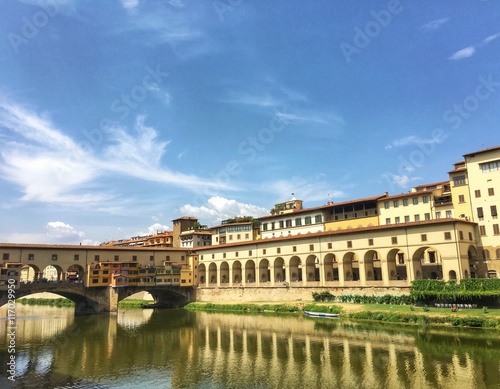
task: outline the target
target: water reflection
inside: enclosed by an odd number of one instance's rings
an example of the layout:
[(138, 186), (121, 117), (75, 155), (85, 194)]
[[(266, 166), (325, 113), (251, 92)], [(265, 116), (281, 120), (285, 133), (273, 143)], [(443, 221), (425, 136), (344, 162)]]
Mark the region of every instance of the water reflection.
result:
[[(299, 388), (498, 388), (500, 380), (500, 341), (497, 333), (450, 329), (435, 331), (398, 326), (353, 324), (337, 320), (310, 319), (299, 316), (272, 316), (204, 313), (181, 310), (127, 310), (116, 315), (79, 317), (62, 316), (21, 320), (23, 335), (18, 351), (17, 388), (83, 387), (93, 382), (105, 387), (133, 388), (154, 385), (159, 388)], [(7, 362), (6, 337), (1, 334), (1, 363)]]

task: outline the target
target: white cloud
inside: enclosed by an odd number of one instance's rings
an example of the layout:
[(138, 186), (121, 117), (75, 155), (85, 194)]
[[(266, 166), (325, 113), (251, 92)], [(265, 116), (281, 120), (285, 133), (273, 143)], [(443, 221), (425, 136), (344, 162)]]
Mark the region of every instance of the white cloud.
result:
[(126, 9), (132, 9), (138, 7), (138, 6), (140, 2), (139, 0), (121, 0), (122, 6)]
[(469, 46), (469, 47), (463, 49), (456, 52), (451, 56), (447, 59), (453, 60), (457, 60), (470, 57), (474, 54), (476, 50), (475, 49), (473, 46)]
[(420, 177), (411, 177), (407, 175), (385, 174), (384, 176), (385, 180), (390, 182), (391, 186), (394, 186), (407, 189), (411, 182), (420, 181), (423, 179)]
[(83, 237), (85, 233), (78, 231), (73, 227), (60, 221), (54, 222), (48, 222), (45, 228), (47, 235), (52, 238), (59, 239), (78, 239)]
[(208, 220), (212, 225), (220, 223), (220, 221), (233, 217), (242, 216), (250, 216), (257, 217), (265, 215), (269, 212), (266, 209), (252, 204), (241, 203), (233, 199), (228, 199), (219, 196), (215, 196), (208, 199), (206, 205), (196, 206), (189, 204), (185, 204), (180, 208), (180, 212), (184, 215), (194, 216), (201, 220)]
[(494, 40), (495, 40), (500, 37), (500, 33), (496, 33), (496, 34), (491, 35), (484, 39), (482, 43), (485, 44), (487, 44)]
[(148, 235), (152, 235), (158, 233), (158, 232), (169, 231), (170, 229), (169, 227), (160, 223), (154, 223), (154, 224), (148, 227)]
[(3, 162), (0, 166), (0, 174), (3, 178), (20, 186), (24, 194), (23, 200), (59, 203), (85, 204), (89, 205), (112, 200), (117, 195), (110, 193), (109, 186), (99, 191), (94, 187), (97, 179), (117, 173), (144, 181), (157, 182), (193, 190), (229, 189), (226, 184), (172, 171), (162, 165), (162, 159), (169, 141), (158, 141), (158, 133), (154, 128), (146, 126), (144, 117), (138, 117), (132, 133), (119, 126), (107, 129), (106, 136), (111, 145), (104, 145), (103, 150), (87, 150), (82, 148), (49, 120), (19, 105), (13, 103), (0, 96), (0, 127), (5, 133), (0, 138), (0, 144), (4, 145), (0, 151), (0, 155)]
[(398, 139), (393, 141), (389, 144), (385, 146), (386, 151), (387, 150), (397, 147), (403, 147), (413, 145), (427, 145), (438, 144), (442, 142), (445, 138), (429, 139), (424, 139), (419, 137), (415, 135), (411, 135), (403, 138)]
[(427, 23), (421, 26), (422, 29), (427, 31), (431, 31), (439, 29), (439, 28), (447, 22), (449, 21), (449, 18), (443, 18), (435, 20), (434, 20)]

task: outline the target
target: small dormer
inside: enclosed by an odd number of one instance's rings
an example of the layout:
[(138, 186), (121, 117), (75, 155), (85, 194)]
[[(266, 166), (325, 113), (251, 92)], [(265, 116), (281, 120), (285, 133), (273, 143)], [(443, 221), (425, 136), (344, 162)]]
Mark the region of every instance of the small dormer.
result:
[(269, 212), (273, 215), (274, 215), (290, 213), (304, 209), (302, 204), (303, 204), (302, 200), (298, 200), (293, 197), (292, 198), (292, 199), (288, 201), (281, 203), (275, 204), (274, 208)]

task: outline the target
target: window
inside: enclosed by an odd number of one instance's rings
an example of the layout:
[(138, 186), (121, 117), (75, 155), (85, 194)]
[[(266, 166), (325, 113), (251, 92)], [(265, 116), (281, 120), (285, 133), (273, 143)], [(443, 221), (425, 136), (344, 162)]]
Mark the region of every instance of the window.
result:
[(369, 246), (373, 246), (374, 244), (374, 243), (373, 239), (369, 238), (371, 239), (368, 239), (368, 244)]
[[(239, 252), (235, 252), (235, 257), (238, 257), (239, 256)], [(280, 249), (278, 249), (278, 254), (280, 251)]]
[(490, 255), (489, 250), (485, 249), (483, 251), (483, 258), (486, 260), (490, 259)]
[(404, 265), (404, 253), (399, 253), (397, 254), (398, 258), (398, 264), (403, 265)]
[(478, 207), (477, 210), (477, 215), (479, 219), (480, 219), (484, 218), (483, 209), (482, 207)]
[(457, 176), (453, 178), (453, 182), (454, 186), (460, 186), (465, 185), (465, 175), (461, 175), (463, 176)]
[(248, 255), (251, 256), (252, 256), (252, 250), (249, 250), (249, 251)]
[(464, 239), (463, 231), (459, 231), (459, 239), (462, 240)]
[(486, 230), (484, 225), (480, 225), (482, 226), (479, 226), (479, 232), (481, 236), (485, 236), (486, 234)]
[(35, 256), (34, 258), (34, 254), (28, 254), (28, 260), (34, 260)]
[(137, 255), (133, 255), (132, 258), (133, 261), (137, 261)]
[(328, 249), (332, 249), (333, 247), (333, 245), (330, 241), (328, 244)]
[(52, 259), (53, 261), (57, 261), (58, 257), (58, 255), (56, 254), (52, 254)]
[(315, 218), (315, 223), (322, 223), (322, 215), (316, 215)]
[(427, 234), (421, 234), (421, 240), (422, 242), (426, 242), (427, 240)]
[(271, 222), (271, 229), (274, 230), (275, 228), (275, 222)]
[(397, 244), (398, 242), (398, 241), (397, 237), (391, 237), (391, 240), (392, 244)]
[(430, 213), (426, 213), (424, 214), (425, 220), (430, 220)]
[(266, 249), (263, 249), (263, 253), (265, 256), (266, 252)]
[(300, 226), (302, 225), (301, 218), (296, 218), (295, 221), (295, 226)]
[(291, 219), (287, 219), (285, 223), (286, 227), (288, 228), (292, 227), (292, 221)]
[(418, 214), (414, 215), (414, 220), (415, 222), (419, 222), (420, 220), (420, 216), (421, 215)]
[(79, 261), (79, 254), (75, 254), (74, 257), (74, 261)]
[(8, 261), (9, 259), (9, 253), (3, 253), (3, 260), (4, 260)]
[(494, 196), (494, 188), (488, 188), (488, 195), (490, 196)]
[(347, 248), (352, 248), (352, 241), (347, 241)]
[(263, 223), (262, 225), (262, 229), (263, 231), (267, 231), (268, 229), (268, 223)]
[[(297, 247), (295, 246), (293, 246), (292, 249), (293, 252), (297, 252)], [(328, 244), (331, 245), (331, 243)], [(329, 248), (331, 248), (330, 246)]]
[(280, 229), (284, 228), (284, 221), (282, 220), (280, 221), (279, 222), (279, 227)]
[(92, 279), (92, 283), (95, 284), (99, 283), (98, 282), (98, 279)]
[(314, 245), (312, 244), (309, 245), (309, 250), (312, 251), (314, 251)]
[(389, 209), (390, 205), (389, 201), (385, 201), (384, 203), (384, 207), (385, 209)]
[(473, 240), (473, 236), (471, 232), (469, 232), (468, 235), (469, 240), (472, 241)]
[(439, 211), (437, 211), (435, 215), (436, 219), (440, 219), (441, 217), (441, 212)]
[(481, 197), (481, 193), (480, 190), (475, 190), (475, 196), (476, 198), (480, 198)]
[(428, 203), (429, 201), (429, 196), (427, 195), (425, 195), (422, 197), (423, 203)]
[(100, 256), (99, 255), (95, 255), (94, 258), (95, 261), (98, 262), (100, 261)]
[(277, 248), (277, 254), (280, 254), (281, 252), (281, 248)]
[(459, 195), (458, 198), (459, 203), (465, 203), (465, 196), (463, 195)]
[(400, 217), (395, 217), (395, 224), (399, 224), (400, 222)]
[(393, 202), (393, 206), (396, 208), (399, 207), (399, 200), (394, 200)]
[(434, 251), (430, 251), (428, 252), (429, 258), (429, 262), (432, 263), (436, 263), (436, 253)]
[(451, 232), (445, 232), (444, 235), (444, 239), (447, 240), (451, 240)]
[(452, 212), (451, 210), (447, 210), (446, 213), (446, 218), (452, 218)]
[(152, 254), (149, 259), (151, 260), (149, 261), (154, 261), (154, 257)]
[(497, 210), (496, 205), (492, 205), (490, 208), (491, 212), (491, 216), (495, 218), (496, 216), (497, 218)]
[(305, 224), (308, 225), (312, 224), (312, 220), (311, 217), (305, 217)]
[(386, 223), (387, 225), (391, 224), (391, 219), (390, 218), (386, 218)]
[(409, 223), (410, 221), (410, 216), (405, 216), (404, 219), (405, 223)]
[(496, 258), (499, 259), (500, 259), (500, 249), (496, 249)]
[(407, 199), (403, 199), (403, 206), (408, 206), (408, 199), (406, 198)]
[(119, 259), (119, 255), (115, 255), (114, 258), (115, 261), (118, 261)]
[(413, 197), (415, 198), (412, 198), (413, 205), (418, 205), (419, 202), (418, 197)]
[(223, 253), (223, 258), (226, 258), (226, 253)]
[(500, 233), (499, 225), (497, 224), (493, 224), (493, 231), (494, 235), (499, 235)]

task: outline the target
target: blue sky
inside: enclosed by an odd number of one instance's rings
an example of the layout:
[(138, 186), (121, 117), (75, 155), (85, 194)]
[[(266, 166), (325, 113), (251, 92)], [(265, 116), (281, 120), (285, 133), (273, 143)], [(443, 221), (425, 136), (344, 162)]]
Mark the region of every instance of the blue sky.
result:
[(205, 1), (87, 0), (4, 0), (0, 4), (0, 242), (92, 244), (170, 229), (172, 218), (193, 215), (209, 226), (236, 215), (263, 216), (275, 203), (288, 200), (293, 192), (308, 207), (381, 194), (407, 192), (412, 186), (444, 180), (454, 164), (466, 153), (500, 144), (500, 3), (495, 1), (355, 1), (235, 0)]

